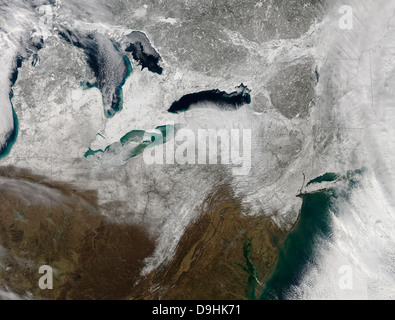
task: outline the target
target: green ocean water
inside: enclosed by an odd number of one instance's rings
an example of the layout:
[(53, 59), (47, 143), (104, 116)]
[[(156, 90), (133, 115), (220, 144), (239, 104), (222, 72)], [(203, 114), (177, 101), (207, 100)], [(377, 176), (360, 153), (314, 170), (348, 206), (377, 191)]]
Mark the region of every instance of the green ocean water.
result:
[(282, 300), (287, 298), (287, 294), (292, 286), (297, 286), (301, 281), (304, 274), (308, 271), (309, 267), (317, 263), (315, 252), (318, 242), (330, 242), (332, 237), (332, 224), (333, 214), (337, 215), (336, 201), (339, 197), (348, 200), (353, 188), (358, 186), (359, 177), (362, 175), (364, 170), (357, 170), (353, 171), (349, 171), (344, 175), (329, 173), (310, 181), (308, 184), (339, 180), (347, 181), (342, 188), (333, 187), (315, 192), (302, 195), (303, 200), (299, 218), (296, 224), (279, 248), (277, 261), (275, 265), (272, 273), (265, 282), (264, 286), (260, 299), (265, 300), (270, 300), (277, 299)]
[(327, 191), (311, 194), (303, 195), (303, 202), (299, 219), (296, 225), (286, 238), (279, 250), (278, 259), (272, 274), (265, 284), (263, 292), (260, 298), (265, 300), (270, 299), (285, 299), (290, 286), (298, 284), (309, 263), (314, 263), (313, 255), (316, 242), (320, 239), (330, 240), (331, 234), (331, 218), (329, 213), (332, 203), (333, 191)]

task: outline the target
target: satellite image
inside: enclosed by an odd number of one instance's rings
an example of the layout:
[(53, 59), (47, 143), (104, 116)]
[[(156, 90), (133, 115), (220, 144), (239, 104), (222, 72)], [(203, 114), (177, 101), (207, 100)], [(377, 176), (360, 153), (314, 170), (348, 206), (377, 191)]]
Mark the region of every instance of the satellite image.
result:
[(395, 300), (395, 12), (395, 0), (20, 0), (0, 0), (0, 300)]

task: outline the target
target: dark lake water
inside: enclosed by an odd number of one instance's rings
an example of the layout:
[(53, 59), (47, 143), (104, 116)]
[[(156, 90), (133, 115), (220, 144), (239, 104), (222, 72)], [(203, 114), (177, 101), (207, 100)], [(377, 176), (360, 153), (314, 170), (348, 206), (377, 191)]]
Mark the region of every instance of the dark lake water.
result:
[(86, 82), (87, 88), (96, 87), (101, 91), (103, 100), (105, 114), (109, 119), (117, 113), (121, 111), (123, 107), (123, 97), (122, 88), (132, 71), (132, 66), (127, 56), (121, 53), (116, 44), (103, 35), (94, 33), (90, 34), (81, 34), (67, 30), (62, 30), (58, 32), (66, 41), (79, 48), (84, 50), (87, 57), (87, 64), (95, 78), (95, 82)]
[(249, 104), (251, 101), (250, 90), (242, 84), (237, 88), (237, 90), (231, 93), (224, 92), (217, 89), (187, 94), (182, 97), (178, 100), (174, 102), (168, 110), (168, 112), (175, 113), (183, 112), (188, 110), (192, 107), (200, 103), (213, 102), (222, 109), (227, 110), (235, 110), (239, 108), (245, 104)]
[(125, 51), (132, 53), (134, 59), (141, 65), (142, 69), (146, 68), (153, 73), (162, 74), (163, 70), (159, 63), (161, 61), (161, 57), (157, 51), (153, 47), (147, 36), (143, 32), (137, 31), (133, 31), (125, 37), (126, 44)]

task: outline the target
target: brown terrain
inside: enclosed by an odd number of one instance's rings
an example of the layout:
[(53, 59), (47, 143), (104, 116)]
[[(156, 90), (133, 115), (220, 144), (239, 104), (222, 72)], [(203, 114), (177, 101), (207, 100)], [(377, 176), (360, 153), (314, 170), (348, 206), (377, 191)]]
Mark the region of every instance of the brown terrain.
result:
[[(9, 288), (14, 293), (39, 299), (253, 299), (262, 289), (261, 285), (273, 267), (277, 257), (277, 245), (285, 238), (285, 233), (277, 228), (268, 218), (243, 215), (240, 200), (235, 198), (228, 186), (219, 187), (207, 201), (206, 209), (196, 221), (187, 228), (171, 261), (144, 277), (140, 273), (144, 265), (144, 259), (152, 254), (155, 248), (155, 241), (142, 226), (112, 222), (99, 213), (95, 191), (78, 191), (75, 187), (53, 182), (29, 172), (8, 167), (0, 169), (0, 289)], [(38, 270), (41, 265), (50, 265), (54, 271), (53, 290), (41, 290), (38, 283), (40, 276)], [(11, 192), (10, 186), (16, 186), (21, 192)]]

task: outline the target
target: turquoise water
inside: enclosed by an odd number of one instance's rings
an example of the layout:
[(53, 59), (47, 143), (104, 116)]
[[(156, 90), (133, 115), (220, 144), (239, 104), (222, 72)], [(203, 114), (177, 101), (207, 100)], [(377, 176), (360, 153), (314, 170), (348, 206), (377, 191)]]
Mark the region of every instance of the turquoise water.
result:
[(16, 114), (13, 106), (11, 101), (13, 96), (13, 94), (11, 90), (10, 96), (10, 100), (12, 109), (13, 119), (14, 130), (3, 148), (0, 153), (0, 159), (1, 159), (7, 156), (10, 152), (17, 139), (18, 135), (19, 126), (17, 114)]
[[(119, 100), (115, 104), (113, 100), (113, 102), (111, 107), (118, 112), (122, 110), (123, 108), (123, 87), (127, 79), (131, 74), (133, 70), (131, 63), (126, 55), (123, 55), (122, 58), (124, 61), (127, 69), (120, 84), (115, 88), (115, 93), (118, 97)], [(116, 48), (117, 52), (118, 50), (119, 49), (114, 46)], [(103, 97), (103, 104), (104, 102), (104, 95)]]
[[(126, 71), (121, 81), (115, 88), (114, 96), (118, 97), (115, 102), (113, 98), (111, 108), (116, 112), (114, 113), (121, 111), (123, 108), (123, 87), (127, 79), (133, 72), (133, 68), (131, 63), (126, 55), (122, 55), (122, 59), (124, 60), (126, 67)], [(98, 89), (102, 95), (102, 100), (103, 106), (105, 103), (105, 97), (102, 91), (102, 89), (98, 84), (96, 80), (92, 83), (87, 80), (85, 80), (80, 83), (84, 90), (88, 90), (94, 88)], [(87, 63), (89, 66), (89, 54), (85, 52)], [(108, 114), (106, 115), (112, 117), (114, 114)], [(115, 46), (113, 47), (119, 52), (118, 48)], [(87, 74), (88, 76), (88, 71)]]
[(6, 157), (10, 152), (13, 146), (17, 139), (19, 127), (19, 124), (17, 115), (15, 112), (12, 102), (12, 100), (14, 96), (13, 89), (12, 89), (17, 80), (18, 76), (18, 69), (21, 68), (24, 60), (21, 56), (17, 56), (16, 59), (16, 63), (15, 67), (10, 76), (10, 80), (11, 84), (10, 85), (9, 100), (11, 105), (13, 117), (13, 123), (14, 127), (13, 131), (9, 137), (8, 138), (5, 144), (0, 150), (0, 159)]
[(331, 181), (341, 179), (347, 181), (346, 188), (337, 189), (336, 187), (304, 195), (299, 219), (280, 247), (278, 253), (278, 258), (272, 273), (266, 281), (260, 299), (267, 300), (277, 299), (281, 300), (286, 299), (290, 288), (299, 284), (303, 276), (308, 271), (308, 267), (317, 263), (315, 255), (318, 241), (330, 242), (332, 237), (332, 212), (336, 214), (337, 210), (335, 200), (340, 197), (343, 199), (348, 200), (353, 188), (358, 186), (359, 177), (363, 174), (364, 170), (348, 171), (346, 175), (341, 176), (333, 173), (328, 173), (309, 182), (310, 183), (316, 182)]
[[(108, 146), (104, 150), (100, 149), (96, 150), (89, 149), (84, 155), (85, 159), (94, 156), (101, 158), (105, 154), (111, 154), (116, 157), (120, 153), (126, 152), (126, 155), (123, 159), (123, 163), (138, 155), (142, 153), (147, 147), (151, 148), (156, 146), (162, 143), (166, 143), (172, 137), (166, 137), (169, 132), (173, 134), (177, 128), (177, 126), (169, 125), (167, 126), (159, 126), (155, 128), (161, 132), (150, 132), (148, 135), (147, 132), (143, 130), (133, 130), (129, 132), (122, 137), (119, 142), (116, 142)], [(143, 139), (148, 137), (147, 136), (150, 136), (150, 141), (146, 141)]]

